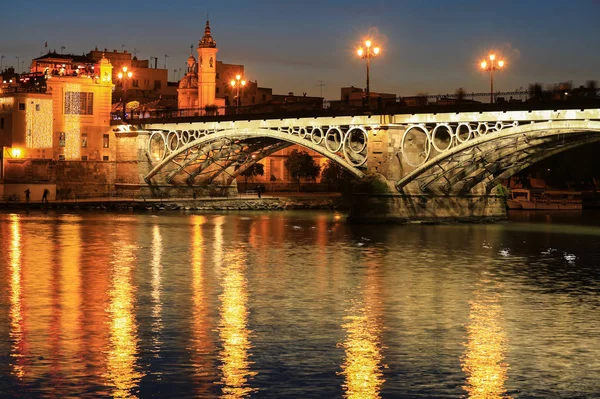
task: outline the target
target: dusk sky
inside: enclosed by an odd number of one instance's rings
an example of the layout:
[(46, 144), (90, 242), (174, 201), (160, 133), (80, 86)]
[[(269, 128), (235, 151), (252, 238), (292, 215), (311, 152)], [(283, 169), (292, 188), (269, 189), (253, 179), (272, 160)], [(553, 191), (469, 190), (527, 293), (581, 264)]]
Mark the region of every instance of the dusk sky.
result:
[(314, 0), (294, 1), (276, 0), (242, 1), (184, 1), (132, 0), (120, 2), (34, 1), (10, 1), (2, 7), (3, 18), (0, 27), (0, 54), (4, 55), (3, 66), (16, 66), (18, 56), (28, 66), (31, 60), (50, 50), (65, 48), (64, 53), (82, 54), (97, 48), (136, 50), (139, 59), (158, 57), (159, 67), (163, 67), (166, 59), (170, 80), (176, 80), (181, 67), (183, 75), (191, 43), (196, 48), (203, 33), (207, 12), (219, 51), (217, 58), (226, 63), (245, 64), (247, 80), (258, 80), (260, 87), (272, 87), (276, 94), (291, 92), (319, 96), (319, 81), (323, 81), (323, 95), (329, 99), (339, 99), (341, 86), (365, 87), (365, 60), (358, 59), (355, 51), (362, 38), (369, 36), (382, 47), (382, 54), (371, 65), (371, 90), (402, 95), (453, 93), (459, 86), (468, 92), (489, 92), (489, 75), (478, 69), (480, 60), (492, 49), (506, 60), (506, 69), (494, 76), (497, 91), (511, 91), (538, 82), (547, 85), (568, 81), (577, 86), (600, 78), (599, 23), (600, 1), (585, 0), (503, 1), (353, 1)]

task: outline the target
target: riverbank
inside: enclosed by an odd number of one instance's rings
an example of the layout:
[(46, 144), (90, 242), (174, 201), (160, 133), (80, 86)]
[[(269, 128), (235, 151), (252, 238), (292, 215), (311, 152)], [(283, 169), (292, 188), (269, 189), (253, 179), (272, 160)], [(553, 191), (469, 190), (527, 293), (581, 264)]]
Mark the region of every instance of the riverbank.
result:
[(222, 197), (180, 198), (157, 199), (153, 198), (95, 198), (60, 200), (46, 202), (23, 202), (7, 201), (0, 203), (0, 210), (99, 210), (124, 211), (153, 211), (176, 210), (199, 211), (250, 211), (255, 210), (259, 211), (272, 210), (346, 210), (347, 208), (340, 195), (334, 193), (330, 194), (314, 193), (286, 193), (281, 196), (263, 196), (259, 199), (255, 196)]

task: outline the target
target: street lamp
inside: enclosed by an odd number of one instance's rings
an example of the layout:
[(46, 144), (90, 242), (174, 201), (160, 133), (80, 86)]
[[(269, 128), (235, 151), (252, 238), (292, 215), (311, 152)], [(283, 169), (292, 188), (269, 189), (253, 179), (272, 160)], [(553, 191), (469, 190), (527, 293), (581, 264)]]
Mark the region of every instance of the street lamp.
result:
[(490, 53), (488, 57), (490, 61), (489, 65), (485, 58), (480, 65), (482, 69), (490, 72), (490, 103), (494, 103), (493, 92), (494, 92), (493, 79), (493, 74), (494, 70), (499, 70), (503, 68), (505, 63), (504, 60), (499, 60), (495, 63), (496, 57), (495, 53)]
[(364, 42), (365, 50), (361, 47), (357, 50), (358, 56), (363, 59), (366, 59), (366, 95), (367, 101), (369, 101), (370, 89), (370, 58), (377, 56), (380, 52), (380, 48), (373, 45), (372, 41), (368, 39)]
[(239, 74), (237, 74), (234, 80), (233, 78), (230, 83), (232, 88), (236, 88), (236, 114), (240, 104), (241, 100), (240, 95), (240, 88), (242, 88), (245, 86), (246, 82), (245, 80), (242, 80), (242, 76)]
[(125, 121), (126, 115), (126, 100), (125, 102), (126, 87), (125, 82), (126, 82), (125, 78), (127, 78), (131, 79), (133, 75), (133, 74), (130, 70), (129, 72), (127, 66), (123, 66), (121, 71), (118, 73), (118, 77), (120, 80), (122, 85), (123, 95), (123, 112), (122, 121)]

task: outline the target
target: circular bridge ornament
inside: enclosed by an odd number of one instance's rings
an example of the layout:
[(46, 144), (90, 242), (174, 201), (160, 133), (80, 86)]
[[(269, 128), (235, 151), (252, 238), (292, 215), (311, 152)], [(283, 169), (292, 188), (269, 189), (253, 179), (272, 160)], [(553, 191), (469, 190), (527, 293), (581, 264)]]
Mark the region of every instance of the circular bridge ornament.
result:
[(315, 144), (320, 145), (324, 138), (323, 130), (319, 127), (315, 127), (311, 130), (310, 135), (311, 141)]
[[(454, 132), (452, 128), (449, 124), (445, 123), (440, 123), (436, 125), (431, 134), (431, 142), (435, 150), (440, 153), (445, 151), (452, 147), (454, 140)], [(439, 147), (437, 144), (438, 141), (442, 143), (447, 142), (446, 148)], [(443, 138), (438, 138), (438, 133), (441, 137), (444, 132), (447, 136), (447, 140)], [(437, 129), (443, 128), (447, 130), (439, 130)]]
[(362, 166), (367, 160), (367, 153), (368, 135), (366, 129), (361, 126), (359, 127), (352, 127), (347, 131), (343, 141), (343, 152), (346, 159), (350, 164), (356, 167)]
[(343, 145), (343, 135), (341, 129), (337, 127), (330, 127), (327, 131), (325, 135), (325, 146), (330, 152), (335, 153), (339, 152)]
[(153, 132), (150, 137), (148, 144), (148, 153), (153, 161), (162, 161), (165, 157), (167, 153), (167, 149), (166, 142), (163, 132)]
[[(410, 166), (415, 167), (421, 166), (423, 164), (428, 160), (431, 150), (431, 141), (429, 132), (425, 126), (421, 125), (410, 125), (405, 131), (402, 137), (401, 145), (401, 149), (404, 159)], [(411, 160), (411, 156), (416, 159)]]

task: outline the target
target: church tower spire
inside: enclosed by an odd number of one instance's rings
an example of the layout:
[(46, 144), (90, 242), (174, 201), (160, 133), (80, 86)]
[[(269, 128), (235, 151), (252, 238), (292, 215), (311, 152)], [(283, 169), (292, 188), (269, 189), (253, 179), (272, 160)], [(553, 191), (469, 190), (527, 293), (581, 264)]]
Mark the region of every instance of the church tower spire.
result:
[(199, 42), (197, 50), (198, 54), (198, 104), (199, 108), (204, 108), (209, 105), (215, 105), (216, 81), (216, 55), (218, 51), (216, 43), (211, 34), (210, 22), (207, 19), (203, 37)]

